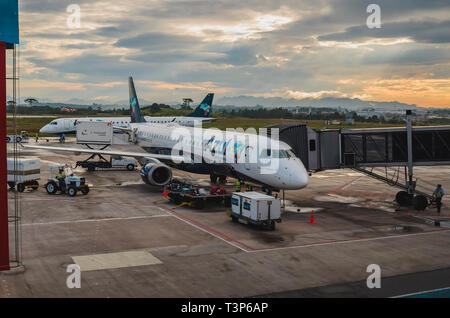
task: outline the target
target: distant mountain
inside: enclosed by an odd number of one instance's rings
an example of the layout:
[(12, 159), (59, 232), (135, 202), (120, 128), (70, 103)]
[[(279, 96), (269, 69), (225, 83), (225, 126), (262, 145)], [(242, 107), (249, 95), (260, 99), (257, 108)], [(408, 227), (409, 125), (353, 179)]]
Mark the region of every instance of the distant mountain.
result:
[(364, 101), (357, 98), (353, 99), (347, 98), (335, 98), (329, 97), (318, 99), (309, 98), (301, 99), (286, 99), (279, 97), (268, 98), (249, 96), (238, 96), (236, 97), (224, 97), (218, 100), (215, 104), (225, 106), (229, 105), (240, 106), (256, 106), (258, 105), (266, 107), (296, 107), (294, 106), (321, 108), (319, 107), (339, 108), (337, 107), (345, 108), (349, 110), (358, 110), (366, 108), (373, 108), (377, 110), (393, 110), (416, 109), (419, 107), (414, 104), (407, 104), (393, 101), (391, 102), (386, 102)]
[[(103, 110), (108, 110), (124, 108), (128, 108), (130, 103), (126, 100), (117, 101), (112, 103), (106, 100), (97, 100), (94, 102), (81, 99), (77, 98), (73, 98), (62, 102), (56, 102), (51, 100), (37, 99), (40, 101), (37, 103), (33, 103), (32, 107), (33, 106), (47, 106), (55, 108), (67, 107), (74, 108), (87, 108), (91, 107), (95, 109), (99, 107)], [(154, 103), (154, 101), (151, 102), (144, 99), (139, 99), (140, 106), (143, 107), (150, 105)], [(26, 97), (20, 99), (20, 106), (24, 107), (31, 106), (25, 102)], [(180, 107), (180, 103), (173, 103), (176, 109)], [(12, 100), (12, 97), (7, 96), (7, 101)]]
[[(287, 99), (279, 97), (273, 97), (269, 98), (244, 95), (243, 96), (227, 97), (222, 97), (213, 103), (220, 108), (227, 106), (228, 108), (237, 107), (250, 107), (261, 106), (270, 108), (273, 107), (301, 107), (324, 108), (343, 108), (356, 111), (370, 108), (376, 111), (386, 111), (411, 109), (416, 110), (421, 108), (414, 104), (407, 104), (394, 101), (386, 102), (366, 101), (356, 98), (337, 98), (329, 97), (318, 99), (309, 98), (299, 99)], [(101, 99), (94, 100), (95, 102), (78, 98), (74, 98), (61, 102), (57, 102), (47, 99), (39, 98), (39, 103), (32, 104), (35, 106), (48, 106), (58, 108), (62, 107), (83, 108), (93, 107), (94, 109), (99, 107), (103, 110), (109, 110), (129, 107), (129, 100), (122, 100), (113, 102)], [(142, 107), (153, 104), (156, 101), (149, 101), (141, 98), (139, 101)], [(22, 97), (20, 101), (20, 106), (29, 106), (25, 101), (26, 97)], [(175, 108), (179, 108), (180, 104), (176, 102), (171, 103), (165, 103)], [(196, 106), (198, 103), (194, 103), (190, 106)], [(11, 96), (6, 99), (11, 100)]]

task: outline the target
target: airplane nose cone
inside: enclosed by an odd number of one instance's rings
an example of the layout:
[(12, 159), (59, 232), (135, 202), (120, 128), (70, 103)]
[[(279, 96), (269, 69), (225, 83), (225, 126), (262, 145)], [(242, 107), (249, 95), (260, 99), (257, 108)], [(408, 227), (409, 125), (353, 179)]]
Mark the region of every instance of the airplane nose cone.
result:
[(38, 131), (41, 133), (47, 133), (48, 132), (48, 128), (49, 127), (45, 126), (43, 127)]
[(309, 181), (309, 177), (307, 172), (305, 168), (303, 166), (303, 171), (294, 177), (293, 183), (298, 190), (307, 186)]
[(300, 189), (305, 187), (308, 185), (309, 179), (308, 173), (305, 168), (301, 161), (298, 159), (294, 159), (296, 160), (290, 160), (289, 164), (296, 165), (295, 169), (290, 170), (292, 171), (292, 172), (287, 181), (286, 184), (289, 189)]

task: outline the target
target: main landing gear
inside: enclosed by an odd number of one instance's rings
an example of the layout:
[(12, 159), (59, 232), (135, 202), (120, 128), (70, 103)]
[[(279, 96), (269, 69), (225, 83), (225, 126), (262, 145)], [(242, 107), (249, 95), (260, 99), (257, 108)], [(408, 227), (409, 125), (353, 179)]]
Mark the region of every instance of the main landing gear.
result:
[(210, 180), (212, 184), (217, 184), (217, 183), (221, 184), (225, 184), (226, 182), (226, 178), (228, 177), (221, 175), (219, 175), (212, 173), (210, 175)]
[(420, 211), (425, 210), (425, 209), (429, 204), (428, 200), (426, 196), (420, 194), (415, 196), (412, 194), (408, 194), (408, 192), (406, 191), (402, 191), (398, 192), (395, 199), (397, 203), (401, 206), (410, 206), (412, 205), (415, 209)]

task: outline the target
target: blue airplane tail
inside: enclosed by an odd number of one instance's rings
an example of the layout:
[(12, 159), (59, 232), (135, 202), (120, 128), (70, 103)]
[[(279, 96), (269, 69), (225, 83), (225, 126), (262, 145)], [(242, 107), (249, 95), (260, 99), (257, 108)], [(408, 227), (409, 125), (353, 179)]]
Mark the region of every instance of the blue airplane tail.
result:
[(130, 108), (131, 123), (138, 123), (145, 122), (145, 118), (142, 116), (134, 84), (133, 79), (130, 75), (128, 78), (129, 88)]
[(187, 117), (210, 117), (211, 112), (212, 110), (212, 106), (214, 95), (213, 93), (209, 93), (200, 104), (191, 114), (187, 115)]

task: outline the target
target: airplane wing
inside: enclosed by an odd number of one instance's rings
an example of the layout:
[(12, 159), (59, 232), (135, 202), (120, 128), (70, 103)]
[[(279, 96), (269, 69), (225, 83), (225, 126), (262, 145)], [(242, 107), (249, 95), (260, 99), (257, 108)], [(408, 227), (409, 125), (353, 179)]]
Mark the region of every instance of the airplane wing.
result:
[(116, 130), (117, 130), (128, 133), (132, 133), (134, 131), (128, 127), (118, 126), (113, 126), (113, 129)]
[(66, 147), (42, 146), (38, 145), (22, 145), (24, 148), (41, 149), (53, 151), (59, 151), (70, 152), (74, 153), (78, 155), (82, 153), (93, 154), (97, 154), (117, 156), (132, 157), (137, 158), (135, 159), (142, 158), (152, 158), (156, 159), (177, 161), (182, 162), (184, 161), (182, 156), (175, 156), (159, 154), (154, 154), (142, 152), (126, 152), (114, 150), (89, 149), (82, 148)]
[(216, 121), (217, 118), (209, 117), (210, 118), (206, 118), (202, 120), (202, 123), (210, 123)]

